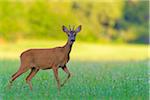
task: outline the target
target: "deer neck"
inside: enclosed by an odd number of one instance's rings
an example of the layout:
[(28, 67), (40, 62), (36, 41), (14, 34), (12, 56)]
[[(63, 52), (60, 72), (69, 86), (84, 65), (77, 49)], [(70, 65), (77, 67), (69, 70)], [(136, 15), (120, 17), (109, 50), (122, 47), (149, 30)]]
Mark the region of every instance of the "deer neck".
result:
[(64, 49), (65, 54), (69, 55), (71, 51), (73, 43), (74, 42), (71, 42), (68, 40), (64, 47), (65, 51)]

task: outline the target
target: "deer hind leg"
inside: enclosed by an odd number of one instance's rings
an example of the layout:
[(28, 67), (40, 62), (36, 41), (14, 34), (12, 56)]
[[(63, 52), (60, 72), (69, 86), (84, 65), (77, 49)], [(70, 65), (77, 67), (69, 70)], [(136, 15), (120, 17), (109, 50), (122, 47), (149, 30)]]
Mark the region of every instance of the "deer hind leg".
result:
[(67, 77), (61, 85), (61, 87), (64, 86), (65, 83), (67, 82), (71, 75), (67, 67), (66, 68), (66, 64), (63, 68), (62, 66), (63, 71), (67, 73), (69, 75)]
[(13, 81), (22, 74), (28, 70), (28, 68), (25, 68), (21, 66), (18, 71), (14, 74), (12, 76), (10, 82), (10, 86), (11, 86)]
[(11, 77), (15, 76), (17, 73), (18, 72), (14, 73)]
[(32, 90), (32, 85), (30, 81), (31, 81), (31, 80), (39, 70), (40, 69), (32, 68), (30, 73), (27, 77), (26, 79), (26, 83), (29, 84), (30, 90)]

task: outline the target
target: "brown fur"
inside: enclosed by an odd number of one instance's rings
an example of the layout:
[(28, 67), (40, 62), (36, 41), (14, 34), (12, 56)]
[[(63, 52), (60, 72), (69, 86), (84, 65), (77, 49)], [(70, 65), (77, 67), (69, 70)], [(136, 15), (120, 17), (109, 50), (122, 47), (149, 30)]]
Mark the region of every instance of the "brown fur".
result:
[[(29, 75), (27, 76), (26, 81), (29, 85), (31, 90), (32, 90), (32, 86), (30, 82), (30, 81), (35, 74), (40, 70), (38, 69), (44, 69), (42, 70), (48, 69), (52, 69), (54, 70), (54, 74), (58, 83), (58, 89), (60, 89), (60, 86), (58, 75), (58, 71), (57, 71), (60, 67), (68, 74), (68, 78), (66, 79), (69, 79), (70, 75), (70, 73), (66, 66), (66, 65), (69, 60), (69, 54), (71, 50), (72, 45), (73, 44), (68, 41), (63, 47), (59, 47), (47, 49), (30, 49), (23, 52), (20, 57), (21, 63), (21, 65), (19, 69), (16, 73), (12, 75), (11, 83), (19, 76), (30, 69), (31, 69), (31, 71)], [(64, 80), (64, 82), (61, 86), (63, 86), (65, 82)]]
[(31, 68), (35, 67), (33, 68), (44, 69), (51, 69), (53, 67), (63, 67), (69, 60), (69, 52), (71, 49), (70, 45), (67, 41), (67, 44), (65, 46), (61, 47), (52, 48), (48, 49), (30, 49), (22, 53), (20, 57), (21, 59), (21, 64), (23, 64), (25, 69), (27, 68)]
[[(69, 38), (68, 36), (68, 40), (66, 44), (62, 47), (51, 48), (43, 49), (30, 49), (23, 52), (20, 56), (21, 64), (19, 70), (14, 74), (13, 74), (11, 79), (10, 81), (11, 85), (13, 81), (22, 74), (31, 69), (31, 71), (29, 75), (27, 76), (26, 81), (29, 85), (31, 90), (32, 90), (32, 85), (30, 81), (40, 69), (44, 70), (49, 69), (53, 69), (54, 75), (56, 79), (58, 88), (60, 91), (60, 86), (64, 85), (70, 77), (71, 75), (66, 65), (69, 60), (69, 55), (72, 47), (73, 41), (72, 43), (71, 39), (75, 39), (76, 33), (78, 33), (81, 29), (81, 25), (73, 32), (76, 32), (74, 36), (73, 33), (69, 33), (73, 31), (70, 28), (70, 32), (64, 25), (63, 27), (63, 31), (67, 33), (67, 35), (71, 34)], [(61, 85), (60, 84), (59, 78), (58, 75), (58, 68), (62, 68), (64, 72), (65, 72), (69, 75), (68, 76)]]

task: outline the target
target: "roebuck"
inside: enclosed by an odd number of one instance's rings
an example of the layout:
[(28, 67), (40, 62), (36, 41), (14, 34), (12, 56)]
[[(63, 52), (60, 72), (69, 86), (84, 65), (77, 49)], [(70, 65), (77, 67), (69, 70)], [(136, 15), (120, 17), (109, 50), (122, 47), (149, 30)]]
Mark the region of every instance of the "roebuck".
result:
[[(32, 85), (30, 81), (34, 76), (40, 69), (46, 70), (47, 69), (53, 69), (54, 75), (56, 79), (57, 83), (58, 90), (60, 90), (60, 87), (64, 85), (70, 77), (71, 75), (66, 65), (69, 60), (69, 56), (72, 46), (75, 41), (76, 36), (79, 31), (80, 33), (81, 27), (81, 25), (77, 27), (75, 31), (73, 26), (73, 28), (70, 28), (69, 26), (69, 30), (64, 26), (62, 26), (62, 31), (66, 33), (68, 37), (68, 41), (67, 42), (64, 46), (60, 47), (51, 48), (43, 49), (30, 49), (23, 52), (20, 56), (21, 64), (19, 69), (16, 73), (12, 75), (10, 82), (11, 85), (13, 81), (22, 74), (26, 72), (30, 69), (31, 69), (31, 71), (29, 75), (28, 75), (26, 79), (26, 83), (29, 84), (30, 89), (32, 90)], [(68, 76), (60, 86), (60, 81), (58, 75), (58, 68), (62, 68), (64, 72), (65, 72), (69, 75)]]

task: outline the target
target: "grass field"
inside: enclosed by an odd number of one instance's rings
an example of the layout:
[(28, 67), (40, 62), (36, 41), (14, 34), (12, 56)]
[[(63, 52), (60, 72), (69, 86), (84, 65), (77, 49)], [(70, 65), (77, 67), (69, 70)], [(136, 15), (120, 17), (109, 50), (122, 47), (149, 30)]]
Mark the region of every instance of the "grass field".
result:
[[(81, 99), (88, 100), (101, 100), (99, 99), (108, 100), (132, 100), (148, 100), (148, 91), (149, 87), (148, 80), (148, 74), (147, 61), (135, 62), (88, 62), (72, 61), (68, 64), (70, 71), (74, 74), (68, 82), (61, 90), (60, 95), (57, 94), (57, 89), (55, 80), (53, 74), (52, 70), (44, 71), (41, 70), (33, 79), (32, 81), (33, 87), (33, 91), (30, 91), (29, 87), (28, 86), (25, 82), (25, 78), (29, 72), (25, 73), (14, 82), (12, 88), (10, 89), (7, 88), (9, 78), (17, 69), (19, 65), (18, 66), (18, 61), (14, 60), (1, 60), (0, 63), (0, 95), (0, 99), (9, 100), (43, 100), (50, 100), (48, 99), (52, 98), (55, 100), (61, 99), (60, 100), (72, 99), (75, 100)], [(60, 68), (59, 73), (60, 78), (61, 76), (61, 82), (66, 76), (62, 70)]]
[[(36, 76), (32, 79), (33, 91), (31, 91), (25, 81), (26, 76), (29, 74), (29, 71), (18, 78), (13, 84), (12, 88), (8, 90), (8, 82), (12, 74), (13, 74), (17, 71), (19, 64), (19, 56), (22, 51), (28, 48), (35, 47), (33, 48), (53, 47), (57, 45), (62, 45), (66, 42), (38, 42), (40, 43), (28, 41), (30, 42), (19, 42), (16, 44), (11, 44), (0, 45), (0, 100), (47, 100), (51, 99), (56, 100), (64, 100), (68, 99), (75, 100), (81, 99), (79, 100), (148, 100), (149, 95), (148, 70), (148, 47), (144, 45), (110, 45), (79, 43), (78, 42), (75, 44), (71, 53), (71, 60), (68, 64), (70, 71), (73, 75), (66, 85), (61, 89), (59, 96), (58, 93), (55, 79), (54, 78), (52, 70), (43, 71), (43, 70), (39, 71)], [(60, 68), (59, 75), (62, 82), (67, 76)]]

